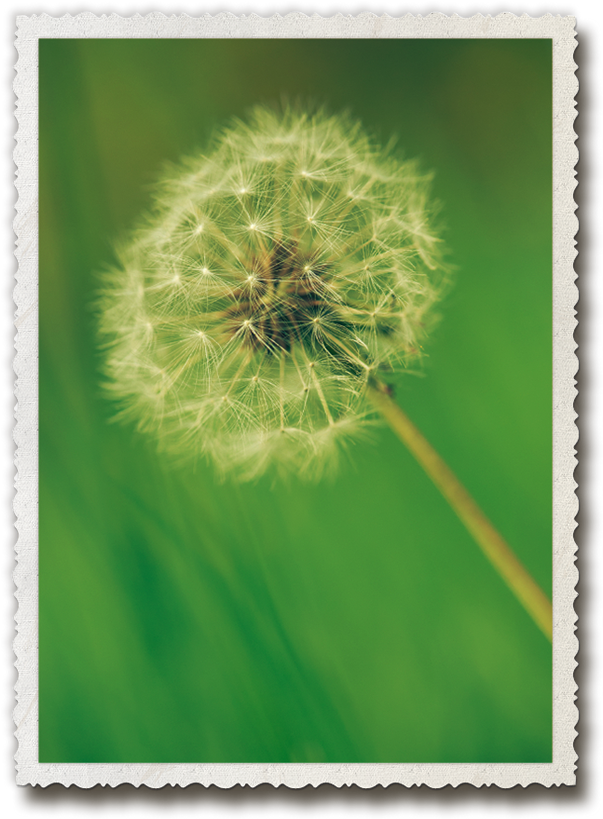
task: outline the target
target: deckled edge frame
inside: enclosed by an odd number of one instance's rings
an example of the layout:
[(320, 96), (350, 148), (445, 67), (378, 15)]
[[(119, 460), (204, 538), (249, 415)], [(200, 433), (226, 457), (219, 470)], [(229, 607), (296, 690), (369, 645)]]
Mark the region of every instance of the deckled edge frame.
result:
[[(54, 18), (47, 15), (17, 16), (16, 117), (18, 124), (14, 156), (18, 197), (14, 230), (17, 237), (16, 334), (16, 467), (17, 565), (14, 575), (18, 605), (14, 646), (18, 676), (16, 690), (17, 784), (46, 786), (55, 783), (89, 788), (97, 784), (115, 786), (126, 783), (156, 787), (197, 783), (227, 787), (267, 783), (295, 788), (326, 783), (338, 786), (353, 784), (366, 788), (395, 783), (435, 787), (461, 784), (511, 786), (575, 784), (577, 720), (575, 670), (578, 645), (574, 604), (578, 579), (573, 535), (578, 505), (574, 476), (578, 435), (573, 405), (577, 394), (574, 381), (579, 366), (573, 334), (577, 323), (574, 309), (578, 296), (573, 265), (578, 221), (574, 212), (575, 168), (578, 158), (573, 125), (578, 84), (573, 56), (576, 45), (575, 18), (549, 15), (538, 18), (508, 14), (465, 18), (435, 14), (394, 18), (369, 14), (323, 18), (299, 13), (266, 18), (226, 14), (197, 16), (152, 14), (127, 18), (86, 14)], [(551, 38), (553, 43), (553, 640), (553, 763), (515, 764), (39, 764), (38, 759), (38, 281), (38, 40), (42, 38)]]

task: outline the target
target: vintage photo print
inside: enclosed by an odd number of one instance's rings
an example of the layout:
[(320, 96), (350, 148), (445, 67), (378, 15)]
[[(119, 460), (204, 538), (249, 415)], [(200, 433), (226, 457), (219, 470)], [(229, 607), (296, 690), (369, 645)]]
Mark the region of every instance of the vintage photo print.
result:
[(573, 784), (575, 775), (574, 514), (574, 303), (575, 30), (573, 18), (504, 16), (492, 18), (309, 18), (163, 17), (19, 17), (17, 32), (17, 358), (18, 671), (18, 783), (73, 784), (320, 784)]

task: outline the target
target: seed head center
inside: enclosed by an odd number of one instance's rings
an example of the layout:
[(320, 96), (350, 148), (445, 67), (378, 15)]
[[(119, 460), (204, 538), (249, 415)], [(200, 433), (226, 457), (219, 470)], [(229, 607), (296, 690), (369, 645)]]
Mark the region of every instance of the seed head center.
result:
[(243, 343), (255, 350), (263, 349), (269, 354), (277, 354), (282, 351), (289, 352), (294, 344), (303, 344), (307, 342), (319, 318), (333, 313), (333, 307), (323, 298), (327, 288), (321, 288), (322, 282), (327, 282), (331, 276), (329, 265), (318, 265), (308, 260), (295, 244), (277, 243), (252, 257), (249, 268), (254, 273), (247, 276), (245, 283), (232, 293), (232, 302), (225, 312), (229, 320), (229, 331), (232, 338), (241, 326), (254, 327), (254, 332), (245, 335)]

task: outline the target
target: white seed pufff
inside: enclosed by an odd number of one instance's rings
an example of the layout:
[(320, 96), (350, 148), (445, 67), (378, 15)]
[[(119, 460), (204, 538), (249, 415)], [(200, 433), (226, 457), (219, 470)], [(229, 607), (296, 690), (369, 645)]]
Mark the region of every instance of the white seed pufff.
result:
[[(120, 399), (120, 415), (156, 437), (164, 451), (187, 457), (208, 456), (220, 471), (244, 480), (253, 478), (269, 468), (318, 477), (336, 462), (341, 443), (359, 433), (367, 422), (366, 389), (369, 377), (383, 367), (406, 366), (419, 355), (429, 308), (439, 296), (443, 270), (439, 238), (432, 228), (427, 195), (428, 181), (413, 162), (400, 161), (385, 152), (348, 118), (287, 108), (281, 112), (258, 106), (246, 122), (236, 122), (214, 142), (212, 151), (190, 160), (157, 195), (155, 214), (136, 230), (107, 280), (101, 305), (101, 333), (108, 350), (105, 369), (111, 395)], [(153, 333), (140, 334), (141, 315), (149, 317), (144, 326)], [(250, 182), (232, 184), (238, 175)]]

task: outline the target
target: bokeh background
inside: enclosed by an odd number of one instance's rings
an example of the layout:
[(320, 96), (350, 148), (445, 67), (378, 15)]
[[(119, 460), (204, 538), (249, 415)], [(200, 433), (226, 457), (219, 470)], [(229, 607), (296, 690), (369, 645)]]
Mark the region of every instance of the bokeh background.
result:
[(93, 305), (100, 272), (113, 262), (113, 247), (150, 202), (152, 187), (164, 164), (205, 145), (214, 128), (258, 102), (298, 99), (349, 111), (384, 142), (396, 134), (400, 152), (431, 168), (456, 278), (427, 351), (422, 377), (402, 376), (395, 385), (398, 400), (452, 467), (548, 594), (551, 590), (551, 206), (551, 44), (549, 40), (322, 41), (202, 40), (44, 40), (40, 41), (40, 762), (545, 762), (551, 760), (551, 648), (409, 454), (386, 428), (354, 449), (352, 461), (333, 483), (275, 485), (269, 477), (253, 485), (217, 484), (209, 466), (171, 471), (146, 438), (110, 422), (113, 409), (101, 392)]

